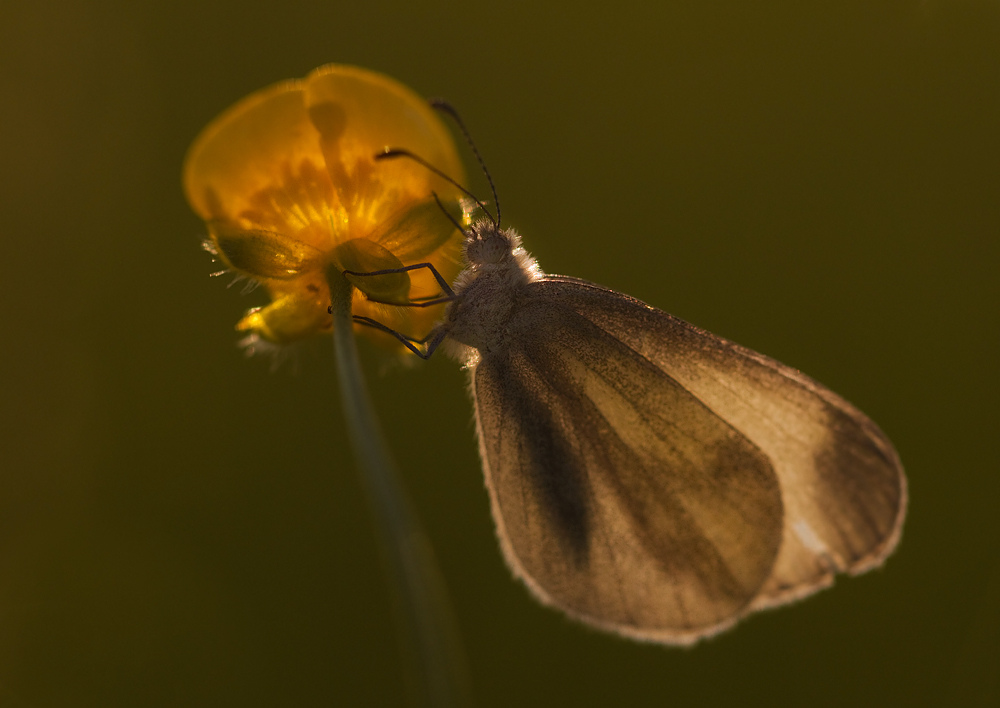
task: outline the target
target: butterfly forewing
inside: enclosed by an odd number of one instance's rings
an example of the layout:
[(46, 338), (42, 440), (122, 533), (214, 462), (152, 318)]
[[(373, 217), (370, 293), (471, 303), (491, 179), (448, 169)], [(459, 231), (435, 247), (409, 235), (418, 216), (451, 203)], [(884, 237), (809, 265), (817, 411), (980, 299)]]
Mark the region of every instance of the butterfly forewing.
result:
[(760, 594), (771, 575), (781, 545), (784, 525), (782, 494), (771, 461), (762, 450), (641, 352), (579, 312), (561, 284), (542, 280), (529, 286), (510, 328), (509, 346), (498, 352), (482, 352), (473, 380), (483, 460), (500, 537), (510, 565), (542, 599), (594, 624), (636, 636), (683, 644), (732, 623)]
[[(879, 564), (891, 552), (898, 538), (906, 506), (905, 478), (895, 449), (874, 423), (849, 403), (798, 371), (697, 328), (628, 296), (579, 280), (555, 276), (533, 283), (525, 289), (524, 299), (545, 309), (566, 307), (660, 371), (750, 441), (770, 463), (780, 488), (783, 514), (780, 550), (768, 577), (751, 602), (749, 610), (776, 604), (809, 594), (829, 583), (835, 571), (860, 572)], [(671, 474), (665, 465), (661, 474)]]

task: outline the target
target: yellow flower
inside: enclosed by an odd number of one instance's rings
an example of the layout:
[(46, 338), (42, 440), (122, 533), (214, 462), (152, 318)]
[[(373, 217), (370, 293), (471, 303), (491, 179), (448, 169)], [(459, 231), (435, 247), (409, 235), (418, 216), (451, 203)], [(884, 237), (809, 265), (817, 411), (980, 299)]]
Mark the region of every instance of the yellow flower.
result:
[[(459, 270), (462, 236), (432, 198), (435, 191), (457, 221), (463, 218), (458, 190), (413, 161), (404, 159), (375, 161), (372, 156), (390, 147), (406, 148), (460, 182), (464, 174), (450, 134), (423, 99), (388, 77), (356, 67), (329, 65), (315, 70), (305, 79), (282, 82), (252, 94), (223, 113), (205, 128), (190, 148), (184, 165), (184, 189), (190, 205), (207, 223), (210, 239), (208, 246), (230, 270), (265, 284), (273, 302), (249, 311), (236, 328), (276, 344), (287, 344), (331, 329), (330, 296), (325, 274), (331, 264), (342, 271), (372, 272), (430, 261), (449, 282)], [(441, 306), (418, 308), (376, 304), (367, 298), (397, 303), (433, 298), (441, 291), (428, 269), (418, 269), (405, 273), (366, 277), (346, 276), (357, 288), (352, 310), (412, 336), (426, 333), (441, 314)]]

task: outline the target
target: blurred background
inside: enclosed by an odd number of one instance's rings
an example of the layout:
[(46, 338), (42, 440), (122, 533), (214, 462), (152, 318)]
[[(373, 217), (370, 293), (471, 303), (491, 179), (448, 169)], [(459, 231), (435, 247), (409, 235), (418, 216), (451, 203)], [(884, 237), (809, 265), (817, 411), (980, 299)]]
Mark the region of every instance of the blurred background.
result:
[(206, 2), (4, 1), (0, 11), (0, 283), (4, 302), (0, 367), (0, 705), (13, 708), (79, 706), (397, 706), (407, 701), (395, 634), (371, 526), (340, 417), (330, 343), (318, 340), (273, 374), (268, 359), (244, 359), (233, 324), (267, 295), (228, 289), (199, 244), (205, 230), (181, 196), (180, 169), (186, 148), (206, 123), (245, 94), (331, 61), (385, 71), (425, 96), (446, 96), (460, 108), (493, 172), (508, 218), (546, 271), (582, 277), (622, 291), (805, 371), (867, 411), (896, 444), (909, 476), (912, 505), (899, 549), (882, 570), (848, 580), (800, 605), (755, 616), (728, 633), (686, 651), (637, 644), (587, 630), (536, 604), (504, 567), (495, 539), (461, 370), (443, 356), (411, 369), (388, 366), (369, 348), (363, 352), (378, 410), (448, 580), (480, 706), (889, 705), (997, 705), (1000, 695), (1000, 464), (997, 441), (1000, 183), (1000, 4), (994, 1), (735, 3)]

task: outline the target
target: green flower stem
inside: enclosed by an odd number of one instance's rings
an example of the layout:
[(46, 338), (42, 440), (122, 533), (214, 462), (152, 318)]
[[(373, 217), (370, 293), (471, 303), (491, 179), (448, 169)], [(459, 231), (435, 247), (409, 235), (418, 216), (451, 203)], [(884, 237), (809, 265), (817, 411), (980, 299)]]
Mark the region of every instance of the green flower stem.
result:
[(402, 637), (404, 657), (411, 680), (415, 680), (423, 704), (436, 707), (468, 706), (470, 694), (464, 656), (455, 620), (451, 611), (445, 586), (430, 544), (411, 507), (399, 480), (399, 475), (371, 403), (363, 378), (354, 337), (351, 307), (353, 287), (335, 267), (326, 272), (332, 299), (334, 344), (343, 410), (364, 489), (372, 510)]

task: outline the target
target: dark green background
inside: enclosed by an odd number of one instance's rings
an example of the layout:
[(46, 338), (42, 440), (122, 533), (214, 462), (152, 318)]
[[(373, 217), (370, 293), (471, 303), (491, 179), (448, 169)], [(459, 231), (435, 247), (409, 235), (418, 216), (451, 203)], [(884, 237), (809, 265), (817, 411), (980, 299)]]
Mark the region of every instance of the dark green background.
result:
[(895, 442), (909, 475), (912, 504), (900, 548), (883, 570), (850, 580), (798, 606), (755, 616), (733, 631), (688, 651), (640, 645), (584, 629), (537, 605), (505, 569), (494, 538), (461, 371), (443, 356), (412, 370), (389, 370), (365, 353), (376, 403), (448, 579), (481, 706), (894, 705), (994, 705), (1000, 695), (998, 388), (1000, 185), (1000, 7), (994, 0), (925, 2), (601, 3), (414, 2), (148, 3), (3, 0), (0, 10), (0, 222), (2, 245), (0, 552), (0, 705), (15, 708), (62, 706), (396, 706), (405, 700), (386, 588), (339, 412), (329, 342), (315, 342), (277, 373), (238, 352), (233, 325), (244, 309), (265, 301), (207, 277), (213, 266), (198, 246), (203, 228), (180, 194), (180, 167), (186, 147), (209, 120), (246, 93), (329, 62), (353, 63), (389, 73), (424, 95), (445, 95), (460, 107), (493, 171), (508, 217), (547, 271), (583, 277), (628, 293), (810, 373), (869, 413)]

